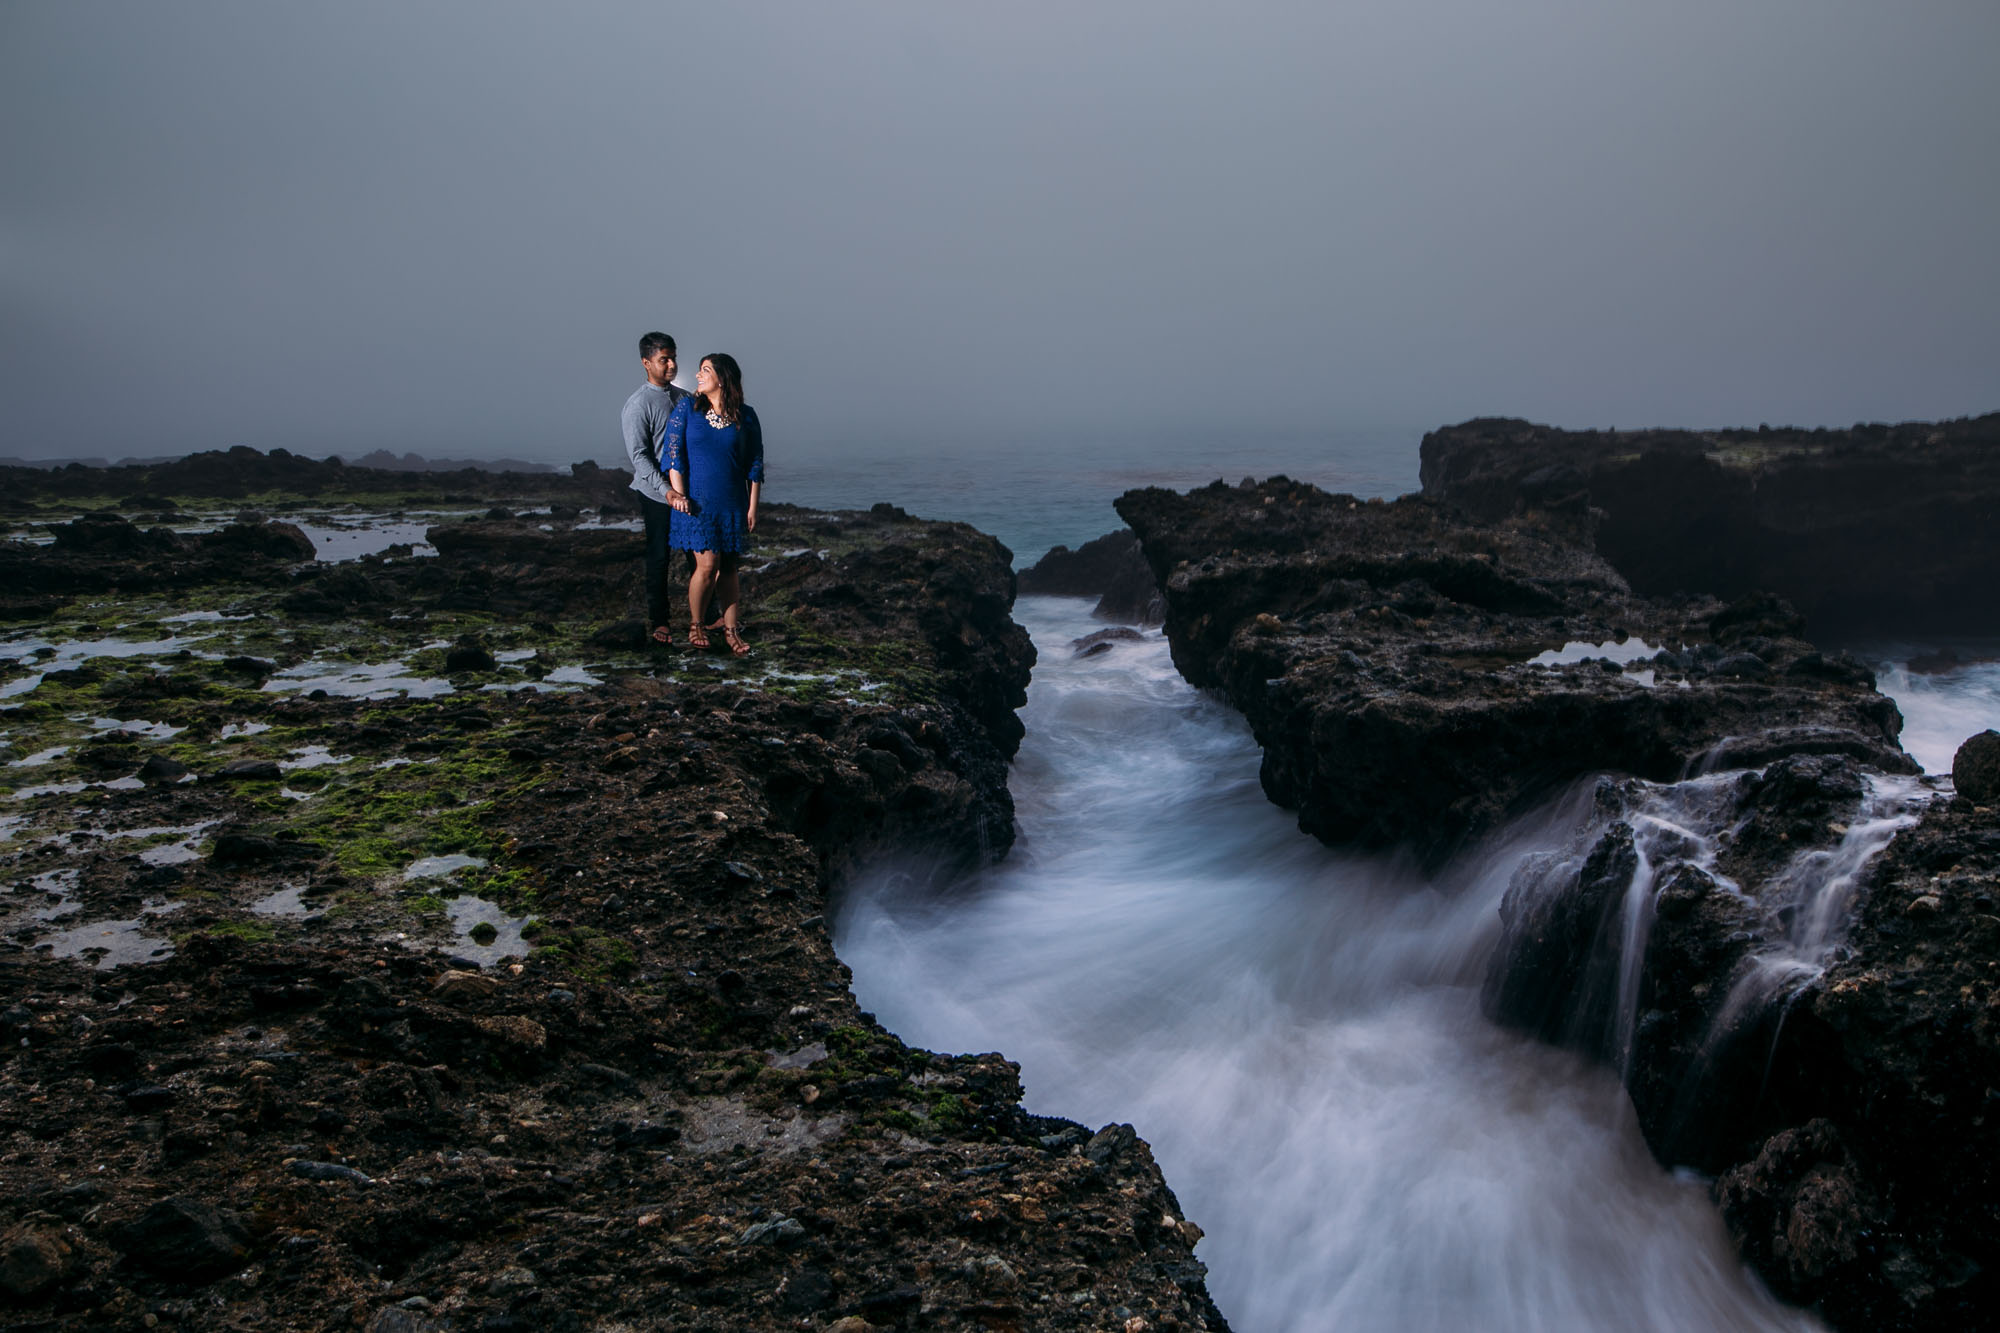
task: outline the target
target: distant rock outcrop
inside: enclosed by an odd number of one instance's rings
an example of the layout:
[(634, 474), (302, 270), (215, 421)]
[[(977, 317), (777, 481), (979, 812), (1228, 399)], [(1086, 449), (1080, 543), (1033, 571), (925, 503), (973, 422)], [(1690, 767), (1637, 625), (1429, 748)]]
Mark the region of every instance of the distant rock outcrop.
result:
[(1857, 426), (1849, 430), (1567, 431), (1510, 419), (1480, 419), (1430, 433), (1421, 444), (1422, 493), (1484, 522), (1530, 513), (1595, 538), (1595, 549), (1642, 594), (1700, 593), (1729, 598), (1753, 591), (1776, 592), (1799, 607), (1817, 636), (1875, 633), (1990, 633), (2000, 612), (2000, 413), (1955, 422)]
[(1159, 625), (1165, 617), (1165, 604), (1155, 577), (1130, 529), (1120, 529), (1087, 542), (1073, 551), (1063, 544), (1052, 548), (1042, 559), (1017, 575), (1020, 593), (1071, 596), (1097, 596), (1100, 600), (1092, 613), (1099, 619), (1145, 626)]

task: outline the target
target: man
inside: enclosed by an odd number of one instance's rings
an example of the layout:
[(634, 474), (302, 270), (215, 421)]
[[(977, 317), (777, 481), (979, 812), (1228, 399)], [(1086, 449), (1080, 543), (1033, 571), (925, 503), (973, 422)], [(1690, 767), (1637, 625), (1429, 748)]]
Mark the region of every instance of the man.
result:
[(673, 493), (659, 465), (672, 409), (687, 393), (672, 382), (677, 369), (677, 346), (673, 336), (651, 331), (640, 339), (641, 362), (647, 381), (627, 399), (621, 415), (622, 430), (633, 473), (632, 489), (638, 490), (645, 531), (644, 574), (652, 641), (664, 645), (673, 642), (668, 628), (670, 601), (667, 591), (669, 523), (672, 511), (687, 502)]

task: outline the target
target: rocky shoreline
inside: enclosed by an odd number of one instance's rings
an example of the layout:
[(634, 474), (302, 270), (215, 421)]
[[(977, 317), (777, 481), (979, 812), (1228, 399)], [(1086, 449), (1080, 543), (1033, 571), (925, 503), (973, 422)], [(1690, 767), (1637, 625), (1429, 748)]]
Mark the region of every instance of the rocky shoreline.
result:
[(1192, 1251), (1198, 1235), (1130, 1126), (1091, 1128), (1024, 1112), (1017, 1067), (1000, 1057), (909, 1049), (858, 1009), (825, 929), (825, 896), (842, 869), (877, 846), (920, 844), (975, 863), (1003, 854), (1013, 835), (1005, 778), (1034, 649), (1008, 615), (1014, 588), (1005, 548), (961, 525), (769, 507), (747, 588), (756, 653), (742, 662), (644, 643), (635, 534), (617, 528), (616, 474), (374, 477), (267, 455), (218, 495), (281, 512), (468, 506), (423, 533), (435, 557), (398, 545), (347, 563), (313, 562), (303, 528), (223, 510), (203, 525), (199, 477), (243, 470), (232, 452), (148, 480), (62, 469), (7, 516), (55, 539), (0, 544), (18, 652), (4, 682), (6, 923), (0, 958), (1, 1295), (15, 1328), (295, 1327), (403, 1332), (484, 1329), (1223, 1329)]
[(1497, 1021), (1591, 1054), (1620, 1070), (1657, 1157), (1704, 1172), (1740, 1249), (1777, 1290), (1847, 1329), (1991, 1328), (2000, 1255), (1991, 1177), (2000, 1149), (1991, 1102), (2000, 1080), (2000, 963), (1995, 962), (2000, 836), (1992, 806), (1934, 792), (1895, 743), (1902, 719), (1863, 665), (1804, 640), (1804, 620), (1774, 596), (1640, 595), (1589, 542), (1590, 524), (1495, 500), (1486, 522), (1424, 496), (1369, 503), (1278, 478), (1189, 492), (1131, 491), (1117, 501), (1166, 597), (1166, 629), (1181, 673), (1240, 708), (1264, 750), (1264, 789), (1327, 843), (1406, 848), (1435, 867), (1473, 850), (1537, 806), (1568, 838), (1522, 860), (1501, 909), (1501, 941), (1485, 986), (1485, 1009)]

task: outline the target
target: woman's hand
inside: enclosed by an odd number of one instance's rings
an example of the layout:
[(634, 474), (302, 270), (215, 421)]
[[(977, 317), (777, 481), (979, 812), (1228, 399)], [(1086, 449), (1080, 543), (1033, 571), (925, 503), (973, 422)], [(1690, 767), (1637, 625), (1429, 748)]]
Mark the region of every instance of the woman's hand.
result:
[(757, 525), (758, 508), (754, 500), (747, 508), (745, 520), (746, 531), (754, 532)]
[(688, 514), (692, 512), (688, 496), (679, 492), (669, 492), (668, 502), (671, 508), (680, 513)]

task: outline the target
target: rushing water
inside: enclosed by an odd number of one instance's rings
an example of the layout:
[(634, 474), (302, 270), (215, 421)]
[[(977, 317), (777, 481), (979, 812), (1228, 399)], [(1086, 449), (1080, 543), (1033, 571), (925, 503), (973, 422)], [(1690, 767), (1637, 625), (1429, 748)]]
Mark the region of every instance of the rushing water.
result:
[(916, 867), (884, 865), (848, 886), (836, 916), (836, 941), (862, 1001), (905, 1039), (941, 1050), (1001, 1050), (1022, 1063), (1030, 1109), (1097, 1124), (1130, 1120), (1151, 1143), (1190, 1217), (1205, 1228), (1211, 1293), (1241, 1333), (1288, 1331), (1805, 1329), (1816, 1325), (1768, 1297), (1741, 1267), (1701, 1186), (1667, 1174), (1649, 1156), (1614, 1073), (1496, 1029), (1478, 1014), (1478, 980), (1496, 939), (1498, 902), (1518, 861), (1561, 831), (1535, 825), (1434, 885), (1401, 861), (1336, 853), (1303, 836), (1260, 792), (1256, 745), (1235, 713), (1184, 685), (1158, 637), (1079, 660), (1066, 643), (1096, 627), (1080, 599), (1024, 598), (1015, 611), (1041, 652), (1026, 712), (1028, 735), (1013, 772), (1021, 839), (1007, 862), (965, 884), (934, 885)]

